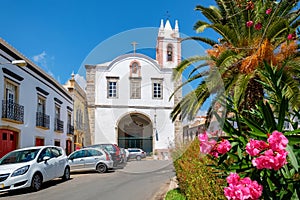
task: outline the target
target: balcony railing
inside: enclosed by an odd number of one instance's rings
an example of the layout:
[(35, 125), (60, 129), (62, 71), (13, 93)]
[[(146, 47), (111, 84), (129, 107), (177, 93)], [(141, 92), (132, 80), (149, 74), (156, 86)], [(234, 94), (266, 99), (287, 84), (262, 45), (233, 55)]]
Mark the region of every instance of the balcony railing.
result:
[(68, 124), (67, 127), (67, 134), (75, 135), (74, 134), (74, 126), (70, 124)]
[(50, 119), (49, 115), (43, 114), (45, 113), (37, 112), (36, 115), (36, 126), (41, 127), (43, 127), (49, 129), (50, 125)]
[(55, 118), (54, 122), (55, 120), (54, 125), (54, 131), (56, 131), (63, 132), (64, 124), (64, 122), (57, 118)]
[(16, 121), (23, 123), (24, 121), (24, 106), (20, 105), (16, 103), (9, 102), (8, 100), (2, 100), (2, 118), (4, 118)]

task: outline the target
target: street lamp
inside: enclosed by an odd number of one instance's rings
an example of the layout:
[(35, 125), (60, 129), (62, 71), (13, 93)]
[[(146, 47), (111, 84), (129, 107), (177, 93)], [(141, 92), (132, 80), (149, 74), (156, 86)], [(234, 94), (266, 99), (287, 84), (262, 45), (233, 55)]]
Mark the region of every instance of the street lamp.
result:
[(11, 62), (12, 65), (16, 65), (20, 67), (25, 67), (27, 64), (25, 60), (15, 60)]
[(25, 60), (12, 60), (14, 61), (4, 63), (0, 63), (0, 65), (9, 64), (15, 65), (21, 67), (25, 67), (27, 64)]

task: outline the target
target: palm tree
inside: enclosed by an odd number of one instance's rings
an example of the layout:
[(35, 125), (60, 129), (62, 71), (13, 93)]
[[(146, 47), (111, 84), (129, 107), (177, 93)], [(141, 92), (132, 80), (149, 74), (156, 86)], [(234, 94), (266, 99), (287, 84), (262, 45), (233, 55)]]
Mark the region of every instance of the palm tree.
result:
[(195, 64), (199, 64), (190, 73), (186, 81), (181, 84), (173, 94), (177, 92), (185, 85), (196, 80), (200, 82), (195, 89), (182, 98), (182, 100), (176, 105), (171, 114), (171, 118), (174, 120), (178, 117), (192, 119), (197, 113), (207, 99), (212, 98), (213, 100), (210, 106), (209, 111), (213, 109), (218, 103), (220, 97), (230, 93), (233, 97), (233, 102), (239, 111), (248, 110), (254, 107), (256, 103), (264, 98), (264, 93), (263, 88), (260, 82), (260, 74), (258, 70), (264, 67), (264, 62), (277, 66), (278, 69), (284, 67), (284, 77), (281, 81), (287, 80), (289, 84), (289, 90), (293, 106), (299, 106), (300, 100), (297, 86), (300, 84), (294, 79), (299, 77), (299, 72), (298, 39), (296, 31), (300, 23), (299, 17), (300, 11), (297, 7), (299, 0), (283, 0), (279, 1), (269, 0), (215, 0), (217, 6), (204, 7), (200, 5), (196, 6), (196, 10), (199, 11), (206, 17), (207, 21), (199, 21), (195, 24), (194, 28), (199, 34), (209, 27), (222, 37), (217, 40), (209, 38), (199, 37), (190, 37), (183, 40), (191, 39), (206, 43), (213, 48), (207, 50), (207, 55), (191, 57), (184, 60), (176, 67), (173, 74), (174, 80), (178, 80), (189, 66)]

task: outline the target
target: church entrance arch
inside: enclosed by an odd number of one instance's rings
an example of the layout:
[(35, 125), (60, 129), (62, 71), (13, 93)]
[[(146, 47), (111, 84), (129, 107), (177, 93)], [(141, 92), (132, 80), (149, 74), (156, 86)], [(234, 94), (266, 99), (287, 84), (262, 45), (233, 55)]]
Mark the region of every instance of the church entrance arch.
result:
[(153, 144), (153, 126), (151, 121), (148, 117), (143, 114), (139, 113), (129, 113), (121, 118), (118, 124), (118, 144), (120, 147), (127, 148), (140, 148), (144, 150), (144, 151), (148, 153), (152, 152)]

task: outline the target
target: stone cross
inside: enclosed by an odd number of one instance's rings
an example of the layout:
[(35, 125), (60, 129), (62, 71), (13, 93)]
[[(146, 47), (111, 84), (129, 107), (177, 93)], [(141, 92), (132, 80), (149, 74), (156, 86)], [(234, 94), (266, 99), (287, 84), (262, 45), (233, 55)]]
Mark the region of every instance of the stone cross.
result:
[(138, 43), (134, 41), (135, 42), (130, 43), (133, 45), (133, 51), (135, 55), (136, 52), (136, 46)]

